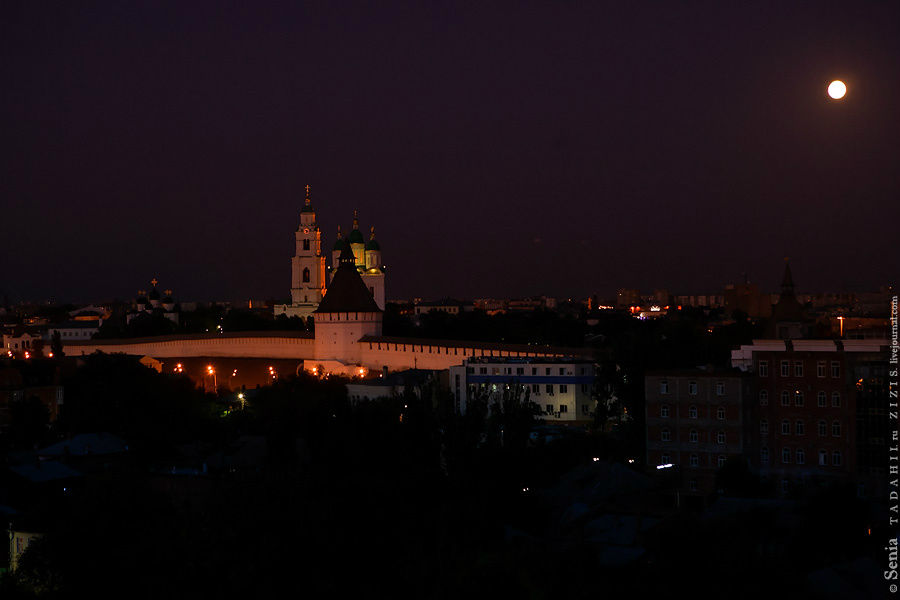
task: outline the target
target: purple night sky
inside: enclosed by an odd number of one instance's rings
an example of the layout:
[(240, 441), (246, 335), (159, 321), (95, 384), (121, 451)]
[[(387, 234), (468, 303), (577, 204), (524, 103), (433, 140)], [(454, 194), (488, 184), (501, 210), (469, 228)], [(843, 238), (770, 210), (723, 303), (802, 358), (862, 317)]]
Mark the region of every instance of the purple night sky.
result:
[[(22, 2), (0, 5), (0, 191), (3, 199), (0, 291), (11, 299), (78, 301), (130, 298), (155, 275), (181, 299), (288, 298), (291, 258), (305, 184), (309, 183), (329, 251), (339, 223), (347, 233), (355, 207), (366, 231), (374, 223), (388, 270), (387, 298), (551, 295), (584, 297), (620, 287), (667, 288), (674, 293), (715, 292), (746, 274), (769, 292), (778, 288), (784, 256), (790, 256), (798, 291), (866, 290), (894, 282), (900, 264), (900, 2), (733, 3), (521, 2), (482, 7), (480, 3), (282, 2)], [(826, 84), (835, 77), (848, 83), (848, 96), (838, 103), (825, 97)]]

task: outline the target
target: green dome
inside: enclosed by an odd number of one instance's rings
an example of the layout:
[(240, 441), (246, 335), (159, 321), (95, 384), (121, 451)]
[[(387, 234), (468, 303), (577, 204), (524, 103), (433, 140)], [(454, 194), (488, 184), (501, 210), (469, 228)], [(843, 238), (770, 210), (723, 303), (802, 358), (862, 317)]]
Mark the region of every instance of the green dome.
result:
[(333, 249), (333, 251), (342, 251), (346, 246), (346, 240), (342, 238), (338, 238), (335, 243)]
[(351, 244), (360, 243), (360, 244), (364, 243), (364, 239), (362, 234), (358, 229), (354, 229), (349, 236), (349, 241)]
[(365, 248), (365, 250), (370, 251), (380, 251), (380, 247), (377, 241), (373, 239), (371, 239), (366, 243)]

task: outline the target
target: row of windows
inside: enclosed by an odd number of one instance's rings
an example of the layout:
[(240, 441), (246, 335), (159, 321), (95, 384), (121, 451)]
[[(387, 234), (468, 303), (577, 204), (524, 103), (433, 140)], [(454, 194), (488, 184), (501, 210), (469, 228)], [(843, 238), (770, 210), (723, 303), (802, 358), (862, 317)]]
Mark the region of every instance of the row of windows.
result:
[[(725, 396), (725, 383), (720, 381), (715, 384), (716, 396)], [(698, 385), (696, 381), (688, 381), (688, 393), (691, 395), (697, 395), (698, 391)], [(665, 380), (660, 381), (660, 394), (669, 394), (669, 382)]]
[[(699, 456), (696, 454), (690, 454), (690, 467), (699, 467)], [(719, 455), (717, 458), (717, 466), (721, 468), (725, 463), (728, 458), (724, 455)], [(670, 455), (666, 454), (661, 454), (661, 464), (671, 464), (671, 459)]]
[[(792, 397), (795, 406), (805, 406), (805, 396), (803, 391), (796, 390), (792, 393), (786, 390), (782, 390), (780, 396), (781, 406), (790, 406)], [(827, 406), (827, 392), (819, 390), (816, 396), (818, 408), (824, 408)], [(831, 406), (837, 408), (841, 408), (841, 395), (839, 391), (834, 391), (831, 396)], [(768, 406), (769, 394), (768, 390), (760, 390), (759, 395), (759, 402), (760, 406)]]
[[(794, 424), (794, 435), (805, 435), (805, 422), (802, 420), (796, 420)], [(841, 437), (841, 421), (834, 420), (831, 427), (832, 436), (837, 437)], [(788, 420), (781, 420), (781, 435), (791, 435), (791, 422)], [(828, 427), (826, 421), (820, 420), (818, 423), (818, 434), (821, 438), (826, 436)], [(768, 435), (769, 429), (767, 420), (763, 419), (760, 422), (760, 435)]]
[[(559, 384), (555, 386), (554, 384), (546, 384), (543, 389), (547, 395), (554, 395), (557, 388), (560, 394), (564, 394), (568, 393), (568, 384)], [(541, 395), (541, 384), (531, 384), (531, 393), (535, 395)], [(586, 384), (581, 384), (581, 391), (584, 393), (588, 393), (590, 387)], [(491, 384), (492, 391), (498, 391), (498, 384)], [(510, 390), (511, 388), (510, 384), (501, 384), (506, 390)], [(522, 391), (527, 390), (527, 385), (521, 385), (519, 386)], [(481, 383), (479, 387), (484, 388), (489, 384)], [(474, 390), (475, 384), (470, 384), (470, 389)]]
[[(560, 367), (558, 370), (558, 374), (562, 376), (567, 375), (573, 375), (571, 371), (567, 371), (565, 367)], [(501, 367), (491, 367), (491, 375), (501, 375)], [(525, 375), (525, 367), (515, 367), (515, 375)], [(502, 374), (511, 375), (513, 374), (512, 367), (504, 367)], [(479, 374), (483, 375), (488, 374), (488, 367), (479, 367)], [(535, 367), (531, 367), (531, 375), (538, 375), (539, 368)], [(552, 375), (552, 367), (545, 367), (545, 375)], [(586, 370), (583, 366), (580, 370), (580, 375), (585, 375)], [(475, 372), (471, 370), (467, 372)], [(471, 366), (469, 369), (473, 369)]]
[[(671, 433), (669, 429), (662, 429), (661, 431), (660, 440), (664, 442), (671, 442)], [(690, 430), (689, 435), (689, 441), (692, 443), (699, 443), (699, 432), (696, 430)], [(724, 431), (718, 431), (716, 434), (716, 440), (718, 444), (723, 445), (726, 443), (726, 435)]]
[[(780, 373), (781, 377), (789, 377), (791, 374), (791, 361), (787, 360), (780, 360)], [(804, 377), (804, 361), (793, 361), (793, 373), (794, 377)], [(817, 361), (816, 366), (816, 375), (820, 378), (825, 378), (827, 369), (827, 361)], [(769, 373), (767, 360), (760, 360), (758, 364), (759, 372), (759, 377), (768, 377)], [(831, 361), (830, 365), (832, 378), (840, 378), (840, 361)]]
[[(664, 404), (660, 406), (660, 418), (668, 418), (670, 415), (670, 407)], [(716, 418), (720, 420), (725, 420), (726, 416), (725, 407), (719, 406), (716, 410)], [(688, 410), (689, 418), (695, 419), (698, 418), (698, 411), (697, 406), (691, 405)]]
[[(805, 464), (805, 452), (802, 448), (798, 448), (794, 453), (790, 448), (786, 447), (782, 449), (781, 463), (789, 465), (792, 461), (800, 465)], [(818, 451), (818, 466), (828, 466), (828, 452), (824, 449)], [(842, 452), (835, 450), (832, 453), (831, 465), (839, 467), (842, 463)], [(761, 464), (769, 464), (769, 450), (766, 446), (760, 449), (760, 458)]]

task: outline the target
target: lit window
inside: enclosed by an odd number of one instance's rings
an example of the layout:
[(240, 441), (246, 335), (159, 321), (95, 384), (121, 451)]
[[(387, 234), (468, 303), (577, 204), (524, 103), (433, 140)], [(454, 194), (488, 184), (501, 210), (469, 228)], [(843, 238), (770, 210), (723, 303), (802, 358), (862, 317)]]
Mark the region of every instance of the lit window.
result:
[(720, 420), (724, 420), (725, 418), (725, 408), (721, 406), (717, 408), (717, 419)]
[(768, 391), (766, 390), (760, 390), (759, 395), (759, 402), (760, 406), (767, 406), (768, 404)]
[(841, 433), (841, 425), (840, 421), (835, 421), (833, 422), (832, 427), (832, 435), (835, 437), (840, 437)]
[(841, 404), (841, 397), (839, 392), (835, 391), (832, 395), (832, 407), (839, 408), (840, 408)]
[(697, 408), (694, 404), (689, 407), (689, 417), (695, 419), (698, 417), (698, 413)]
[(692, 381), (688, 383), (688, 393), (691, 395), (697, 395), (697, 383), (698, 382)]
[(690, 430), (689, 437), (690, 442), (695, 443), (699, 442), (699, 436), (697, 431), (695, 430)]
[(661, 432), (661, 441), (666, 442), (670, 441), (670, 431), (667, 429), (663, 429)]
[(819, 391), (817, 394), (817, 405), (820, 409), (826, 407), (827, 401), (827, 396), (825, 391)]
[(798, 435), (804, 435), (805, 433), (805, 425), (803, 420), (797, 420), (795, 423), (795, 434)]
[(768, 377), (768, 361), (764, 360), (759, 360), (759, 377)]
[(660, 408), (660, 417), (663, 418), (668, 418), (669, 416), (669, 409), (668, 405), (661, 405)]
[(764, 419), (760, 421), (760, 434), (763, 435), (768, 435), (768, 421)]

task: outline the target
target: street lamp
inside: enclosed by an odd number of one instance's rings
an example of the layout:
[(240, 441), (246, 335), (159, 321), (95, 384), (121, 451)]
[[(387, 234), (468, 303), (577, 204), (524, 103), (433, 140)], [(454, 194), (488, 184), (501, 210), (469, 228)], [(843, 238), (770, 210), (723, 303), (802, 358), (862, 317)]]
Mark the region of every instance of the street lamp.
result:
[(207, 369), (207, 373), (213, 377), (214, 383), (214, 393), (217, 389), (217, 378), (215, 370), (212, 365), (208, 365)]

